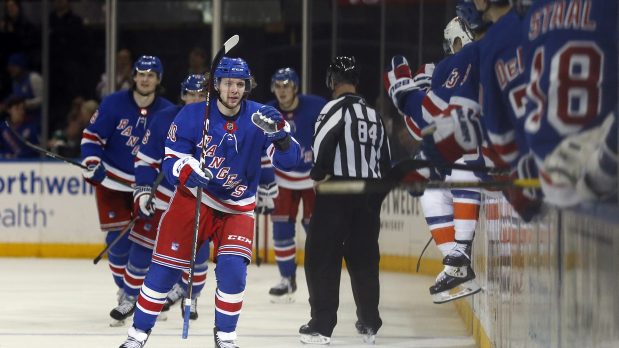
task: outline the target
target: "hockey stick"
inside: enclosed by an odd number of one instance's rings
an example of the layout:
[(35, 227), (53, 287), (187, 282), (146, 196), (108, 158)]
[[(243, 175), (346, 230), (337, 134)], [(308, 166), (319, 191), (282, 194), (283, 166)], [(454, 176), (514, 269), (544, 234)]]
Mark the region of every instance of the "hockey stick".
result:
[(260, 240), (259, 217), (260, 213), (256, 213), (255, 220), (255, 242), (256, 262), (256, 266), (259, 268), (262, 262), (262, 258), (260, 256), (260, 249), (259, 244), (260, 246)]
[[(93, 262), (95, 265), (102, 259), (103, 255), (107, 253), (109, 249), (119, 242), (126, 233), (131, 230), (137, 221), (137, 219), (140, 217), (138, 216), (132, 218), (128, 225), (120, 232), (118, 236), (107, 245), (93, 260)], [(151, 204), (156, 194), (157, 188), (165, 176), (162, 170), (157, 176), (154, 182), (146, 204), (147, 206)]]
[[(17, 139), (28, 147), (46, 156), (63, 161), (67, 163), (78, 167), (84, 170), (88, 170), (89, 168), (81, 163), (53, 152), (49, 151), (30, 142), (19, 134), (14, 130), (10, 126), (8, 120), (5, 120), (5, 124), (6, 124), (9, 130)], [(130, 188), (132, 187), (124, 182), (120, 181), (109, 176), (105, 176), (109, 179), (121, 185)]]
[(386, 193), (396, 187), (400, 187), (406, 189), (416, 191), (420, 191), (431, 188), (446, 189), (469, 188), (497, 189), (513, 187), (524, 188), (539, 188), (540, 184), (539, 179), (517, 179), (513, 180), (501, 180), (483, 181), (479, 182), (475, 181), (450, 182), (436, 181), (405, 183), (381, 182), (368, 182), (361, 180), (346, 180), (330, 181), (320, 184), (317, 188), (318, 192), (325, 194), (352, 194), (375, 193)]
[(416, 273), (418, 273), (420, 268), (421, 260), (426, 250), (432, 241), (433, 239), (433, 237), (431, 236), (428, 241), (425, 245), (421, 252), (416, 265)]
[[(222, 57), (238, 44), (239, 40), (239, 35), (232, 35), (223, 45), (216, 54), (211, 64), (210, 77), (208, 81), (202, 138), (202, 149), (200, 157), (200, 168), (205, 170), (205, 160), (207, 148), (207, 139), (209, 123), (208, 119), (210, 114), (211, 102), (214, 86), (214, 73)], [(184, 308), (183, 326), (182, 333), (182, 338), (187, 340), (189, 325), (189, 316), (191, 308), (191, 302), (193, 291), (193, 281), (195, 261), (197, 250), (198, 235), (199, 231), (200, 210), (202, 203), (202, 188), (197, 187), (194, 226), (192, 240), (192, 250), (189, 268), (187, 284), (187, 296), (183, 304)]]

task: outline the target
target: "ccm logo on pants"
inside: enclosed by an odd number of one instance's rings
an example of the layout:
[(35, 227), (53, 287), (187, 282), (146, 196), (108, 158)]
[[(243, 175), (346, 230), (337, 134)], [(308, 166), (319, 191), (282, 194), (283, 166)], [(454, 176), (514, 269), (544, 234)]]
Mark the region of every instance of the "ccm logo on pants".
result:
[(241, 242), (244, 242), (251, 245), (252, 244), (252, 240), (248, 238), (242, 236), (234, 235), (229, 235), (228, 238), (228, 240), (237, 240)]

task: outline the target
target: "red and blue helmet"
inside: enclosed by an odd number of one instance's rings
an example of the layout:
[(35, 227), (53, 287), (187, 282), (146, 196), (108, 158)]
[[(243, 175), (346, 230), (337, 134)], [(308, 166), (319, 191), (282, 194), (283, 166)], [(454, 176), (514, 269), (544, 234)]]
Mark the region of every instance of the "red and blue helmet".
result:
[(273, 87), (276, 81), (281, 81), (285, 83), (291, 82), (298, 88), (300, 84), (300, 80), (298, 75), (296, 71), (289, 67), (287, 67), (278, 69), (272, 76), (271, 79), (271, 91), (273, 91)]
[(218, 89), (218, 85), (222, 78), (234, 78), (241, 79), (245, 80), (246, 86), (245, 93), (250, 93), (252, 86), (252, 75), (247, 63), (241, 58), (233, 58), (224, 56), (219, 63), (213, 74), (214, 78), (214, 83), (215, 89)]
[(156, 73), (159, 79), (162, 79), (163, 71), (164, 71), (162, 63), (158, 57), (154, 56), (142, 55), (134, 62), (133, 69), (134, 74), (141, 72), (147, 72), (152, 71)]

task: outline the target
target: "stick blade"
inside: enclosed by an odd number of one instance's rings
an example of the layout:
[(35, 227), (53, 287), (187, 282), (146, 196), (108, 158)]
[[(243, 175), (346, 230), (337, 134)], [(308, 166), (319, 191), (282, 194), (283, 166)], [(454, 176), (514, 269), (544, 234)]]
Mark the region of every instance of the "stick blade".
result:
[(240, 39), (238, 34), (235, 34), (227, 40), (224, 44), (224, 53), (227, 53), (233, 48), (237, 45)]

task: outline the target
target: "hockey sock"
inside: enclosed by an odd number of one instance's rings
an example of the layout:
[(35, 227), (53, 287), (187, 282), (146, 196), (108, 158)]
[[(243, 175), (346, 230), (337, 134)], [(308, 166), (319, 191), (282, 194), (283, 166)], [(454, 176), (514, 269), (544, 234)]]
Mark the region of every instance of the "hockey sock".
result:
[(281, 222), (277, 221), (273, 223), (273, 232), (274, 244), (275, 258), (282, 277), (292, 277), (296, 272), (296, 246), (294, 236), (295, 236), (294, 223), (289, 221)]
[(148, 272), (140, 291), (134, 316), (134, 326), (138, 329), (142, 330), (146, 332), (153, 327), (157, 318), (161, 311), (166, 300), (167, 295), (177, 281), (182, 271), (155, 263), (153, 263)]
[(438, 216), (426, 217), (426, 220), (429, 227), (433, 239), (435, 243), (443, 255), (446, 256), (449, 252), (455, 245), (455, 232), (453, 222), (453, 215), (448, 215), (446, 216)]
[(246, 259), (241, 256), (225, 254), (218, 256), (215, 270), (217, 281), (217, 286), (215, 298), (215, 325), (221, 332), (234, 332), (236, 328), (242, 306), (243, 299), (246, 282), (246, 274), (247, 266)]
[[(109, 249), (108, 254), (108, 260), (110, 269), (111, 269), (114, 281), (119, 288), (123, 288), (124, 283), (123, 280), (126, 265), (128, 261), (130, 247), (132, 243), (128, 238), (128, 234), (125, 234), (116, 244)], [(106, 244), (110, 243), (119, 235), (120, 231), (109, 231), (106, 236)]]
[(479, 211), (481, 196), (479, 190), (461, 190), (452, 190), (453, 199), (454, 215), (455, 239), (457, 240), (472, 241), (479, 215)]
[[(210, 254), (209, 243), (205, 242), (200, 248), (197, 253), (194, 268), (193, 282), (192, 289), (192, 297), (194, 298), (198, 297), (205, 285), (207, 276), (208, 265), (208, 261)], [(181, 286), (186, 294), (188, 294), (188, 278), (189, 274), (187, 270), (182, 273)]]
[(149, 266), (151, 262), (152, 250), (141, 245), (133, 243), (129, 252), (129, 259), (124, 276), (124, 291), (127, 296), (138, 296), (140, 288), (148, 271)]

